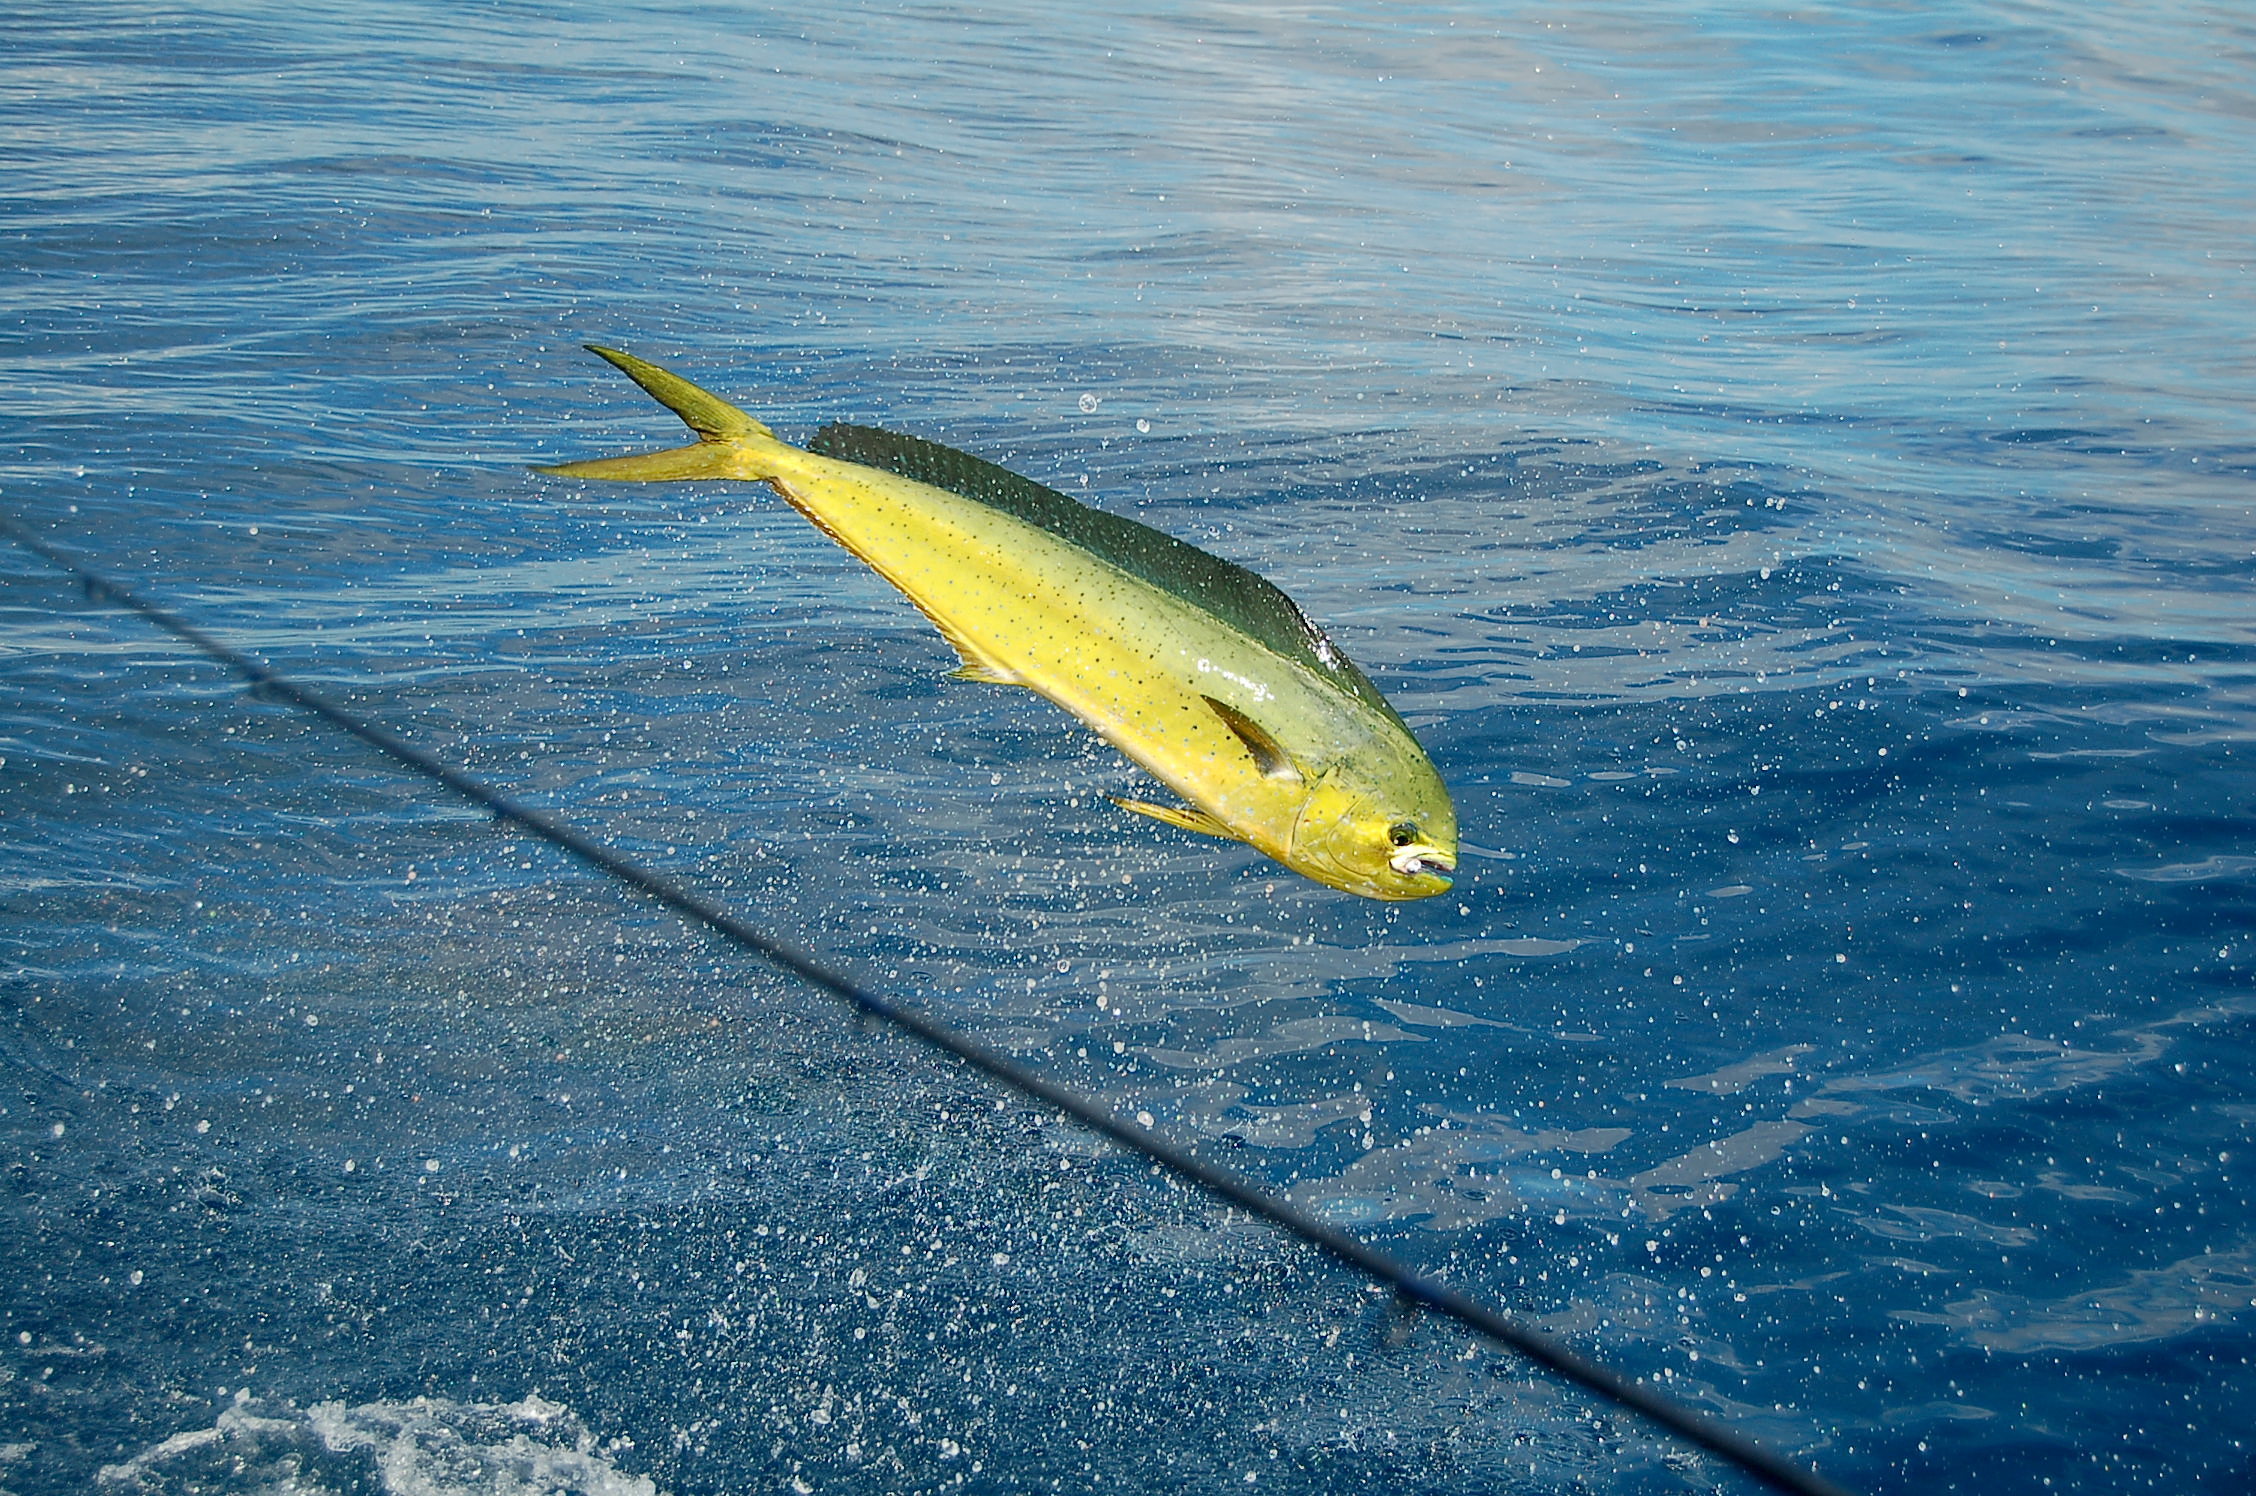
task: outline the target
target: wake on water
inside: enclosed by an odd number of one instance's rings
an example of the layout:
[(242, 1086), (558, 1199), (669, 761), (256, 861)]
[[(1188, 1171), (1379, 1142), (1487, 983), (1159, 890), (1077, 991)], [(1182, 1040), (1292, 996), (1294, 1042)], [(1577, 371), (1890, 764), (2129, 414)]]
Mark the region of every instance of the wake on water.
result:
[(246, 1392), (225, 1408), (210, 1427), (179, 1432), (129, 1459), (100, 1468), (97, 1489), (105, 1496), (464, 1496), (660, 1496), (651, 1479), (623, 1472), (612, 1458), (633, 1446), (624, 1439), (600, 1440), (572, 1410), (533, 1393), (514, 1403), (458, 1402), (438, 1397), (358, 1404), (327, 1400), (309, 1407), (254, 1398)]

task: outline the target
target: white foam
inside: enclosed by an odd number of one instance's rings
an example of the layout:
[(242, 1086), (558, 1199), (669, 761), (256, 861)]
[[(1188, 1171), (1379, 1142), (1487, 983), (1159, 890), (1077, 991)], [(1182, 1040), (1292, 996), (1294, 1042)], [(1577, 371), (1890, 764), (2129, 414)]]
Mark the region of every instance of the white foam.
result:
[(391, 1496), (661, 1496), (652, 1480), (620, 1470), (613, 1457), (632, 1447), (624, 1438), (600, 1443), (572, 1410), (533, 1394), (515, 1403), (464, 1403), (428, 1398), (348, 1406), (340, 1401), (301, 1407), (239, 1396), (212, 1427), (179, 1432), (128, 1460), (100, 1469), (99, 1489), (125, 1496), (344, 1496), (376, 1490)]

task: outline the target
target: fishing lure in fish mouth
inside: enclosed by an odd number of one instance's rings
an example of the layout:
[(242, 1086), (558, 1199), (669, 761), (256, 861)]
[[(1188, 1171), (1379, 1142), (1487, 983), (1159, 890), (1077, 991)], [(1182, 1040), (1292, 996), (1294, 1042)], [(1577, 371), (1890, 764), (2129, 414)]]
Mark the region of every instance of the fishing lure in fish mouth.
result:
[(1190, 803), (1179, 807), (1114, 796), (1121, 808), (1191, 831), (1244, 842), (1308, 878), (1367, 898), (1407, 901), (1447, 891), (1457, 856), (1456, 813), (1438, 772), (1405, 723), (1366, 678), (1282, 591), (1256, 574), (1151, 528), (1087, 505), (981, 459), (917, 437), (840, 423), (823, 427), (805, 447), (790, 445), (741, 409), (657, 366), (617, 350), (588, 345), (682, 418), (699, 440), (668, 451), (539, 467), (542, 473), (610, 481), (761, 481), (911, 600), (962, 657), (957, 679), (1026, 687), (1056, 703)]

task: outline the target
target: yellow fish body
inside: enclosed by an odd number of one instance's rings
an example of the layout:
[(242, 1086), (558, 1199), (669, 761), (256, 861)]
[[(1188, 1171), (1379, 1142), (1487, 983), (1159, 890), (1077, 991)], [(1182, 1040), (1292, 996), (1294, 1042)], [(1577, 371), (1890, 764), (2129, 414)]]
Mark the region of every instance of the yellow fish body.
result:
[(1436, 770), (1405, 724), (1357, 668), (1270, 582), (1194, 547), (945, 446), (866, 427), (829, 425), (801, 449), (718, 397), (630, 354), (592, 347), (688, 423), (700, 440), (671, 451), (543, 467), (547, 473), (624, 482), (729, 479), (763, 482), (914, 602), (963, 658), (959, 678), (1028, 687), (1065, 709), (1190, 803), (1186, 809), (1116, 798), (1121, 807), (1194, 831), (1243, 841), (1300, 874), (1363, 897), (1407, 901), (1448, 890), (1456, 852), (1455, 809)]

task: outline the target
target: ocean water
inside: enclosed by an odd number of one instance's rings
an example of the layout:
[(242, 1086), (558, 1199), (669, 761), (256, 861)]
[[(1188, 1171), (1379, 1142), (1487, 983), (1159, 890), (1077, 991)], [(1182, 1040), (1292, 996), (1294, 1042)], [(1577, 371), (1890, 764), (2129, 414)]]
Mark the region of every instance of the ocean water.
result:
[[(1867, 1492), (2242, 1492), (2256, 1484), (2256, 989), (2256, 23), (2232, 5), (1340, 6), (550, 5), (162, 6), (99, 0), (0, 17), (0, 510), (428, 747), (1436, 1271)], [(1442, 1326), (1400, 1323), (1352, 1277), (827, 1005), (394, 771), (0, 547), (0, 1490), (39, 1492), (1704, 1492), (1744, 1481)], [(1140, 776), (1038, 699), (944, 680), (952, 656), (907, 605), (761, 490), (560, 485), (525, 465), (673, 442), (674, 421), (577, 346), (593, 339), (656, 357), (797, 435), (840, 417), (946, 439), (1255, 567), (1291, 591), (1398, 702), (1453, 785), (1470, 847), (1452, 897), (1381, 908), (1110, 808)]]

